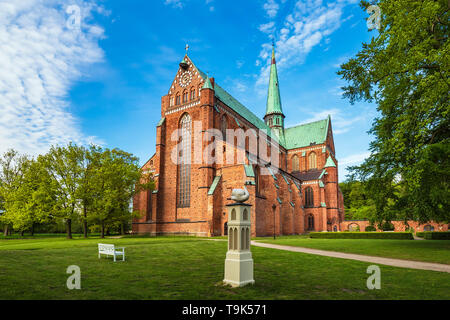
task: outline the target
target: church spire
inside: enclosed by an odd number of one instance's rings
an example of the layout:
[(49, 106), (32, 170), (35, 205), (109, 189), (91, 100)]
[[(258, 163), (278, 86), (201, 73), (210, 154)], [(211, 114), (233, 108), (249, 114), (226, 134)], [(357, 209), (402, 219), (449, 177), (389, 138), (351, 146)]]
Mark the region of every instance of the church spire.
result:
[(266, 111), (266, 116), (275, 113), (283, 115), (280, 95), (278, 78), (276, 62), (275, 55), (275, 49), (273, 43), (272, 50), (272, 54), (271, 65), (269, 85), (267, 102)]
[(269, 84), (267, 101), (266, 112), (264, 119), (267, 125), (273, 130), (280, 140), (281, 144), (285, 143), (284, 142), (284, 119), (285, 117), (282, 110), (281, 100), (279, 86), (277, 70), (275, 55), (275, 48), (273, 43), (272, 48), (272, 54), (270, 76)]

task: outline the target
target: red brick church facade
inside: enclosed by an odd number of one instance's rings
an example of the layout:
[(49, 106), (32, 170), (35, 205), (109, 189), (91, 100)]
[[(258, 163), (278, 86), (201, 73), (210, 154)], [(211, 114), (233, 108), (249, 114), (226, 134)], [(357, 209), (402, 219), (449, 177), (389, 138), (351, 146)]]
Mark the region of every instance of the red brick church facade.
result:
[[(142, 168), (152, 172), (156, 183), (156, 189), (151, 192), (142, 192), (135, 197), (133, 205), (143, 215), (133, 221), (133, 232), (157, 234), (192, 234), (204, 236), (226, 235), (227, 214), (225, 205), (232, 202), (229, 198), (233, 188), (247, 188), (250, 194), (248, 202), (251, 206), (252, 236), (299, 234), (311, 231), (339, 231), (344, 215), (343, 197), (338, 184), (338, 162), (335, 155), (331, 118), (290, 128), (284, 128), (284, 115), (282, 110), (275, 56), (273, 51), (266, 114), (263, 120), (258, 117), (197, 68), (186, 54), (167, 95), (161, 98), (161, 119), (157, 125), (156, 152)], [(205, 130), (214, 128), (226, 135), (226, 131), (241, 129), (243, 133), (253, 129), (258, 148), (249, 150), (249, 139), (246, 135), (244, 145), (232, 144), (227, 141), (210, 153), (201, 153), (199, 163), (181, 164), (172, 160), (174, 154), (192, 159), (200, 154), (193, 145), (200, 145), (207, 150), (209, 139)], [(267, 153), (272, 160), (260, 158), (261, 142), (267, 142)], [(212, 157), (217, 157), (218, 153), (225, 159), (234, 161), (210, 161)], [(196, 123), (201, 123), (200, 134), (192, 135)], [(173, 134), (178, 128), (182, 138)], [(270, 154), (271, 148), (276, 148), (276, 154)]]

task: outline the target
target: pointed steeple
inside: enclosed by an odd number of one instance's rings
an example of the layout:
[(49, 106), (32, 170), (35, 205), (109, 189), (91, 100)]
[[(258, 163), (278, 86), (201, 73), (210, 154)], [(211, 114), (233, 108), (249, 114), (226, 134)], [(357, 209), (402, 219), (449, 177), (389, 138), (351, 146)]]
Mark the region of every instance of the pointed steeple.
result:
[(284, 132), (284, 119), (285, 117), (282, 110), (281, 100), (279, 86), (277, 70), (275, 55), (275, 48), (273, 43), (270, 76), (267, 101), (266, 112), (264, 119), (266, 123), (278, 137), (283, 146), (285, 141)]
[(205, 81), (204, 85), (203, 85), (202, 89), (209, 89), (214, 90), (213, 86), (210, 80), (209, 75)]
[(275, 49), (273, 44), (272, 50), (272, 54), (271, 65), (269, 85), (268, 92), (266, 111), (266, 116), (275, 113), (279, 114), (283, 114), (282, 109), (280, 94), (278, 78), (276, 62), (275, 55)]
[(326, 161), (326, 163), (324, 167), (325, 168), (332, 167), (336, 167), (336, 165), (331, 156), (329, 156)]

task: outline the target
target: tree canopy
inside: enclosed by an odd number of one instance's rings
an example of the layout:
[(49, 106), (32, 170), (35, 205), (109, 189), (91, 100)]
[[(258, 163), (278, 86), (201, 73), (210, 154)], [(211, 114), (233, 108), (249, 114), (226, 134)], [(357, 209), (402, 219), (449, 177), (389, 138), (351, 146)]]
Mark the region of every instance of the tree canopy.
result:
[(371, 2), (361, 1), (361, 7), (366, 8), (373, 3), (381, 8), (381, 26), (369, 43), (363, 43), (362, 48), (355, 56), (342, 65), (338, 74), (349, 83), (343, 88), (345, 97), (352, 103), (362, 100), (376, 103), (378, 114), (369, 133), (373, 134), (374, 138), (370, 145), (371, 155), (359, 166), (351, 167), (351, 179), (358, 179), (367, 183), (366, 188), (373, 198), (377, 217), (381, 220), (392, 207), (389, 203), (389, 199), (394, 199), (404, 218), (422, 221), (448, 221), (450, 217), (450, 193), (449, 189), (450, 173), (449, 160), (450, 156), (449, 79), (450, 49), (448, 41), (448, 31), (450, 2), (443, 0), (425, 0), (421, 1), (399, 0), (381, 0)]
[(155, 187), (151, 174), (142, 171), (138, 163), (138, 159), (131, 154), (121, 150), (104, 148), (92, 145), (88, 148), (70, 143), (66, 146), (52, 146), (47, 154), (39, 156), (35, 159), (22, 155), (13, 150), (8, 151), (0, 159), (0, 194), (1, 204), (0, 221), (6, 228), (11, 227), (17, 231), (34, 230), (35, 224), (45, 224), (57, 222), (66, 224), (67, 238), (72, 238), (72, 221), (83, 223), (84, 235), (87, 236), (89, 226), (99, 228), (103, 238), (105, 234), (105, 228), (120, 228), (123, 233), (123, 225), (141, 213), (132, 211), (131, 204), (133, 196), (141, 190), (151, 190)]

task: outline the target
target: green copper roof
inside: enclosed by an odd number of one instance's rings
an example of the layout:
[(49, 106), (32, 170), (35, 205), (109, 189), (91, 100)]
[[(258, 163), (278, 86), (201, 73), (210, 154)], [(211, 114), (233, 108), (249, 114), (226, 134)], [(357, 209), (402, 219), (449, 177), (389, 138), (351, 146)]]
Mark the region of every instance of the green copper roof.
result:
[(322, 177), (326, 174), (327, 174), (325, 169), (323, 169), (319, 177), (318, 176), (318, 180), (322, 179)]
[(214, 192), (221, 178), (221, 176), (220, 175), (215, 177), (211, 186), (208, 192), (208, 195), (210, 195), (214, 194)]
[(245, 173), (247, 177), (255, 177), (255, 172), (254, 174), (253, 166), (251, 165), (244, 165), (244, 167)]
[(272, 58), (269, 84), (267, 102), (266, 111), (266, 115), (276, 113), (283, 114), (280, 95), (279, 86), (276, 63), (275, 58), (275, 50), (273, 46), (272, 54)]
[(164, 117), (158, 122), (157, 127), (161, 126), (165, 121), (165, 117)]
[(326, 163), (324, 167), (326, 168), (327, 167), (336, 167), (336, 165), (331, 156), (330, 155), (327, 159)]
[(210, 80), (209, 77), (207, 77), (203, 86), (202, 89), (209, 89), (214, 90), (214, 89)]
[(285, 147), (288, 149), (292, 149), (304, 147), (312, 145), (310, 143), (316, 144), (320, 144), (326, 141), (330, 120), (330, 116), (326, 119), (322, 120), (301, 125), (285, 129)]

